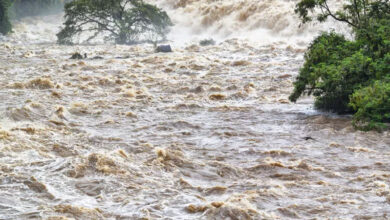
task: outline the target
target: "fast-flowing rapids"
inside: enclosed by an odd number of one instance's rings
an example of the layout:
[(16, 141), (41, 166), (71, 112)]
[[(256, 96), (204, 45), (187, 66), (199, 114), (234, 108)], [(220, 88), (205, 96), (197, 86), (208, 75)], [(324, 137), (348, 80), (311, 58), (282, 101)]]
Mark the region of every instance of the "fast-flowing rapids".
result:
[[(292, 82), (303, 62), (304, 49), (319, 31), (331, 28), (342, 30), (333, 23), (299, 26), (299, 22), (293, 12), (295, 1), (220, 0), (158, 0), (158, 4), (168, 11), (176, 25), (170, 36), (173, 53), (157, 54), (150, 45), (123, 46), (106, 44), (66, 46), (55, 45), (55, 34), (62, 22), (60, 15), (24, 19), (15, 23), (14, 34), (0, 41), (0, 219), (287, 219), (388, 219), (390, 211), (390, 138), (388, 132), (380, 133), (355, 131), (348, 116), (335, 116), (312, 109), (312, 99), (306, 98), (293, 105), (286, 99), (292, 90)], [(198, 40), (211, 37), (217, 41), (216, 46), (198, 47)], [(86, 53), (89, 58), (78, 61), (68, 59), (75, 52)]]

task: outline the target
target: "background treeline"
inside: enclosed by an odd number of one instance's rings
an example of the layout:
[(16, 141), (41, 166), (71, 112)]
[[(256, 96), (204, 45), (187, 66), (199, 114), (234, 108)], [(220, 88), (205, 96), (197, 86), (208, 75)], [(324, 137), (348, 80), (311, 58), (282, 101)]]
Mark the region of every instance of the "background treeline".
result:
[(43, 14), (48, 14), (60, 11), (63, 9), (63, 5), (68, 0), (0, 0), (0, 34), (7, 34), (12, 30), (12, 26), (10, 20), (15, 19), (22, 18), (28, 16), (33, 16)]
[(11, 31), (11, 24), (9, 18), (9, 14), (8, 12), (11, 5), (11, 1), (9, 0), (0, 0), (0, 34), (6, 34)]
[(14, 18), (20, 18), (28, 16), (33, 16), (41, 14), (45, 14), (50, 13), (57, 12), (63, 9), (63, 7), (65, 0), (14, 0), (12, 5), (10, 9), (10, 15)]

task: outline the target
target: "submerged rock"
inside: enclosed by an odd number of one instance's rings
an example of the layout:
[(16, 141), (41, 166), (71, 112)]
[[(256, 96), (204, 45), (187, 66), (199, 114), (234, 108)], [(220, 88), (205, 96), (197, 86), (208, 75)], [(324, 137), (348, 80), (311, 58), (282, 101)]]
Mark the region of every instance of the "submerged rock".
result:
[(160, 45), (158, 46), (157, 46), (155, 51), (157, 52), (161, 52), (166, 53), (173, 52), (171, 46), (169, 45)]
[(87, 58), (87, 54), (85, 52), (84, 56), (82, 55), (78, 52), (75, 53), (74, 52), (70, 58), (71, 59), (86, 59)]
[(201, 40), (199, 43), (200, 46), (211, 46), (216, 44), (215, 40), (213, 39), (203, 39), (205, 40)]

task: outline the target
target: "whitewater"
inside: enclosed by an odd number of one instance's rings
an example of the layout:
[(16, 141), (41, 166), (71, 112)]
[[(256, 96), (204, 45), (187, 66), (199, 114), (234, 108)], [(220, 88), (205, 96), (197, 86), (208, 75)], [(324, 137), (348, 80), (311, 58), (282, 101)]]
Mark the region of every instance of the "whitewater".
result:
[[(296, 103), (290, 103), (288, 97), (304, 60), (304, 53), (311, 40), (322, 31), (334, 30), (348, 35), (348, 29), (332, 21), (301, 25), (293, 9), (297, 1), (279, 0), (156, 0), (151, 2), (166, 10), (175, 24), (167, 39), (174, 51), (170, 53), (155, 53), (152, 45), (115, 45), (98, 40), (94, 43), (65, 46), (56, 44), (56, 35), (63, 21), (62, 14), (26, 18), (16, 21), (11, 37), (0, 37), (0, 219), (222, 219), (390, 219), (390, 137), (387, 131), (382, 133), (357, 131), (352, 127), (350, 115), (341, 116), (314, 110), (312, 97), (304, 97)], [(200, 46), (198, 41), (213, 38), (216, 45)], [(81, 60), (69, 59), (76, 51), (89, 57)], [(334, 8), (342, 2), (334, 1)]]

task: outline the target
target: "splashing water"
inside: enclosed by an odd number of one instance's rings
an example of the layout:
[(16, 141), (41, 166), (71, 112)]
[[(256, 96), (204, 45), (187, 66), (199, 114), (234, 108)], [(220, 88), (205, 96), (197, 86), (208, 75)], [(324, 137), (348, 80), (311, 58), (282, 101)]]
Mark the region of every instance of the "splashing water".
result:
[[(170, 36), (174, 52), (166, 54), (155, 54), (151, 45), (130, 46), (101, 44), (93, 45), (61, 46), (55, 44), (55, 35), (61, 23), (60, 15), (24, 19), (15, 25), (13, 34), (0, 42), (0, 186), (0, 219), (242, 219), (324, 219), (330, 217), (344, 219), (388, 219), (390, 196), (390, 174), (389, 133), (362, 132), (353, 130), (348, 116), (342, 117), (314, 111), (310, 97), (293, 104), (286, 99), (292, 90), (292, 82), (303, 62), (303, 49), (319, 31), (336, 26), (331, 22), (321, 25), (299, 27), (299, 22), (293, 11), (295, 1), (269, 1), (161, 0), (155, 2), (167, 10), (176, 24)], [(211, 37), (217, 40), (217, 45), (203, 47), (198, 45), (198, 40)], [(68, 59), (75, 51), (88, 54), (89, 59), (77, 60)]]

